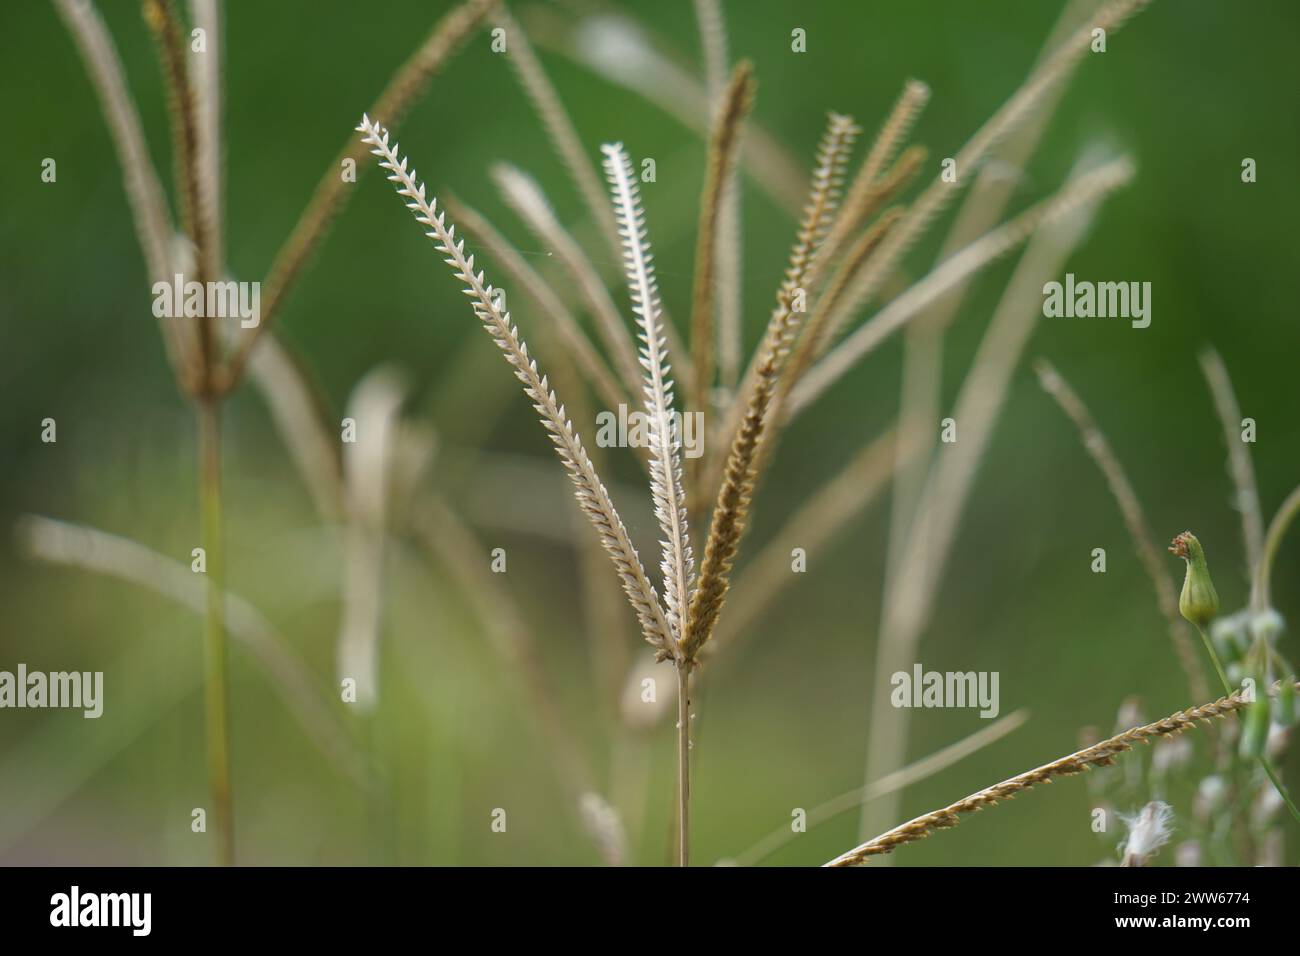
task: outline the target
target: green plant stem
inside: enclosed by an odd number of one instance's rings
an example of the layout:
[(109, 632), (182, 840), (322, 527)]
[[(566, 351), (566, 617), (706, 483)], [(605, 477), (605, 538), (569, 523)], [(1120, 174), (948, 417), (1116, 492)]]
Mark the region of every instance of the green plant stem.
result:
[(1300, 485), (1287, 496), (1270, 523), (1266, 534), (1260, 559), (1254, 578), (1252, 590), (1252, 608), (1257, 611), (1267, 610), (1271, 603), (1271, 573), (1273, 563), (1281, 542), (1287, 530), (1296, 517), (1300, 515)]
[[(1265, 754), (1261, 754), (1257, 759), (1274, 787), (1297, 823), (1300, 823), (1300, 810), (1293, 801), (1276, 770)], [(1197, 623), (1196, 628), (1202, 639), (1221, 681), (1226, 694), (1231, 695), (1233, 690), (1221, 662), (1205, 629)]]
[(1205, 629), (1196, 623), (1196, 628), (1202, 640), (1208, 654), (1220, 679), (1225, 692), (1231, 694), (1233, 690), (1224, 668)]
[(690, 746), (690, 690), (689, 663), (684, 662), (677, 664), (678, 696), (678, 845), (678, 866), (685, 867), (689, 866), (689, 768)]
[(218, 399), (206, 395), (198, 400), (199, 469), (199, 487), (202, 533), (207, 583), (204, 634), (204, 691), (206, 747), (212, 810), (218, 846), (218, 862), (226, 867), (234, 863), (234, 838), (230, 774), (227, 653), (223, 595), (225, 588), (223, 547), (220, 454), (220, 408)]

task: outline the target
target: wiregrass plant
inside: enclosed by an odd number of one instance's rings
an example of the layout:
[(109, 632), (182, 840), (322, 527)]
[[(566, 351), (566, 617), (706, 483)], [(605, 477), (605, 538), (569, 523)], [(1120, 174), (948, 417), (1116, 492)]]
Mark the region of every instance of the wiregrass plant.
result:
[[(725, 29), (718, 0), (696, 0), (708, 78), (704, 87), (645, 49), (624, 75), (599, 58), (600, 36), (640, 43), (617, 18), (592, 18), (576, 46), (545, 10), (529, 10), (528, 25), (548, 47), (577, 57), (662, 104), (705, 134), (710, 147), (699, 210), (688, 347), (663, 309), (631, 157), (619, 143), (600, 149), (609, 196), (522, 27), (495, 0), (469, 0), (448, 13), (395, 75), (339, 155), (359, 163), (373, 153), (463, 285), (474, 313), (524, 385), (652, 649), (677, 672), (677, 862), (689, 862), (692, 692), (696, 672), (710, 652), (736, 645), (785, 580), (781, 549), (797, 531), (803, 544), (827, 541), (886, 486), (890, 473), (926, 475), (927, 458), (906, 421), (862, 448), (732, 581), (755, 492), (782, 430), (894, 332), (918, 330), (916, 356), (924, 361), (974, 275), (1024, 242), (1030, 242), (962, 391), (978, 437), (955, 463), (935, 464), (912, 508), (926, 519), (901, 535), (898, 608), (929, 605), (947, 543), (929, 552), (914, 542), (950, 538), (1028, 331), (1016, 291), (1053, 268), (1086, 230), (1087, 213), (1133, 175), (1129, 158), (1082, 161), (1058, 193), (997, 225), (1010, 188), (984, 175), (992, 160), (1022, 164), (1097, 26), (1115, 30), (1144, 0), (1073, 1), (1048, 47), (1020, 89), (957, 151), (958, 182), (936, 179), (907, 206), (895, 204), (924, 162), (925, 150), (905, 142), (930, 93), (924, 83), (908, 81), (846, 190), (846, 170), (859, 128), (852, 118), (831, 112), (806, 189), (785, 149), (752, 120), (753, 70), (742, 61), (728, 74)], [(625, 828), (557, 712), (525, 620), (507, 591), (456, 558), (479, 547), (455, 509), (438, 494), (414, 495), (433, 440), (397, 417), (401, 389), (369, 381), (356, 392), (376, 413), (386, 440), (344, 467), (303, 377), (270, 326), (348, 195), (332, 163), (270, 271), (261, 323), (221, 344), (210, 321), (161, 325), (178, 380), (201, 408), (205, 538), (220, 549), (218, 405), (249, 374), (260, 388), (324, 520), (348, 526), (347, 590), (339, 651), (364, 671), (378, 639), (380, 557), (385, 536), (403, 523), (470, 595), (503, 659), (514, 663), (551, 744), (578, 817), (608, 864), (627, 859)], [(565, 281), (546, 265), (534, 269), (483, 217), (459, 203), (452, 208), (548, 321), (538, 334), (558, 336), (552, 367), (572, 405), (563, 404), (455, 227), (390, 139), (387, 126), (397, 124), (437, 70), (480, 24), (504, 24), (515, 74), (586, 207), (591, 221), (568, 232), (526, 172), (500, 165), (493, 174), (509, 203), (556, 256)], [(220, 72), (215, 57), (191, 69), (179, 54), (179, 17), (168, 0), (146, 0), (172, 97), (178, 188), (194, 262), (175, 252), (174, 233), (111, 42), (88, 0), (56, 0), (87, 61), (113, 131), (150, 276), (169, 277), (179, 264), (207, 276), (221, 276)], [(359, 754), (347, 728), (336, 728), (294, 658), (275, 652), (270, 627), (256, 611), (225, 591), (218, 574), (207, 581), (209, 736), (225, 861), (233, 858), (222, 711), (225, 625), (261, 655), (313, 738), (370, 791), (380, 790), (372, 754)], [(661, 539), (659, 587), (652, 582), (574, 421), (584, 421), (585, 385), (609, 405), (640, 393), (651, 428), (648, 448), (638, 450)], [(885, 832), (831, 862), (858, 863), (957, 822), (961, 816), (1055, 777), (1109, 763), (1137, 741), (1164, 737), (1237, 710), (1269, 711), (1267, 692), (1253, 703), (1241, 692), (1129, 731)], [(759, 345), (742, 371), (738, 174), (743, 170), (785, 208), (803, 207), (787, 267)], [(92, 531), (35, 519), (24, 528), (33, 553), (60, 563), (82, 563), (157, 587), (194, 607), (199, 599), (157, 555)], [(867, 785), (814, 809), (818, 821), (860, 805), (888, 808), (903, 787), (986, 745), (1025, 720), (1021, 712), (908, 767), (870, 764)], [(1268, 617), (1268, 569), (1284, 529), (1300, 510), (1300, 490), (1289, 498), (1266, 535), (1246, 487), (1250, 460), (1233, 451), (1233, 475), (1256, 520), (1244, 530), (1253, 569), (1252, 621)], [(905, 255), (968, 180), (976, 183), (933, 271), (891, 299), (884, 296)], [(594, 234), (622, 260), (638, 346), (607, 290), (597, 262), (576, 239)], [(713, 422), (703, 462), (683, 462), (674, 381)], [(1228, 666), (1251, 669), (1284, 707), (1295, 688), (1287, 666), (1268, 640)], [(1197, 699), (1196, 666), (1181, 619), (1170, 626)], [(124, 559), (80, 560), (68, 542), (91, 539)], [(193, 17), (218, 41), (216, 7), (209, 0), (193, 0)], [(575, 300), (595, 318), (603, 353), (570, 314)], [(392, 478), (408, 490), (392, 502), (365, 494)], [(778, 842), (770, 838), (737, 859), (754, 862)], [(1167, 581), (1158, 587), (1162, 609), (1177, 608)], [(1205, 362), (1222, 413), (1225, 387)], [(867, 321), (852, 322), (878, 298), (884, 303)], [(1141, 509), (1124, 506), (1137, 538)], [(880, 725), (897, 744), (906, 727)], [(704, 540), (698, 570), (691, 537)]]
[[(275, 261), (267, 281), (268, 293), (257, 322), (243, 334), (218, 327), (217, 316), (205, 309), (196, 324), (159, 315), (160, 331), (179, 392), (196, 408), (200, 537), (205, 559), (203, 613), (204, 729), (218, 862), (231, 865), (236, 859), (230, 732), (227, 634), (234, 626), (227, 618), (236, 599), (226, 591), (221, 470), (221, 412), (225, 400), (251, 372), (267, 396), (286, 440), (326, 518), (336, 520), (347, 512), (337, 454), (322, 434), (311, 392), (293, 362), (276, 343), (255, 352), (293, 284), (347, 196), (335, 164), (328, 168), (299, 222)], [(220, 49), (221, 17), (216, 0), (190, 0), (190, 19), (206, 38), (203, 56), (191, 56), (182, 15), (174, 0), (142, 0), (141, 11), (154, 37), (168, 101), (180, 229), (175, 226), (156, 170), (152, 167), (138, 111), (108, 29), (91, 0), (53, 0), (85, 63), (114, 141), (131, 210), (151, 283), (170, 282), (177, 272), (204, 286), (225, 276), (224, 251)], [(396, 72), (376, 104), (386, 115), (401, 116), (426, 88), (434, 73), (456, 52), (495, 5), (497, 0), (468, 0), (439, 21), (415, 54)], [(264, 662), (286, 694), (303, 702), (314, 693), (292, 666), (268, 657)], [(66, 552), (40, 547), (49, 537), (24, 535), (35, 554), (67, 562)], [(316, 735), (330, 736), (326, 720)], [(244, 621), (246, 633), (262, 630)]]
[[(673, 434), (674, 399), (667, 330), (654, 273), (648, 233), (630, 158), (620, 143), (601, 147), (638, 335), (644, 405), (650, 425), (649, 490), (659, 528), (662, 596), (647, 575), (622, 519), (554, 388), (531, 355), (500, 295), (381, 122), (365, 115), (357, 129), (464, 288), (474, 313), (510, 364), (556, 448), (579, 503), (612, 561), (647, 642), (676, 669), (678, 688), (677, 862), (689, 863), (691, 682), (720, 620), (756, 487), (781, 427), (893, 332), (972, 274), (1034, 234), (1095, 203), (1131, 177), (1131, 163), (1122, 157), (1081, 174), (1054, 197), (963, 247), (849, 338), (847, 348), (819, 362), (848, 322), (876, 293), (901, 256), (955, 192), (940, 176), (909, 210), (885, 208), (915, 174), (922, 153), (910, 149), (889, 165), (926, 97), (924, 85), (910, 81), (846, 194), (842, 185), (858, 126), (850, 117), (831, 112), (815, 161), (802, 215), (773, 313), (720, 427), (703, 468), (683, 470), (680, 435)], [(742, 61), (717, 93), (700, 211), (689, 356), (676, 351), (676, 362), (689, 361), (693, 401), (707, 404), (719, 374), (715, 337), (722, 331), (714, 320), (718, 225), (745, 118), (753, 101), (752, 69)], [(976, 169), (996, 143), (1021, 121), (1086, 50), (1093, 22), (1115, 27), (1141, 3), (1111, 2), (1042, 62), (1020, 90), (958, 153), (964, 168)], [(576, 137), (543, 73), (530, 54), (518, 72), (567, 167), (578, 167)], [(512, 173), (497, 177), (509, 199), (540, 235), (560, 236), (535, 191)], [(712, 500), (698, 577), (691, 548), (691, 516)], [(491, 243), (515, 265), (509, 271), (528, 282), (541, 282), (494, 232)], [(575, 277), (590, 279), (576, 251), (565, 240), (564, 265)], [(544, 286), (528, 290), (533, 300), (553, 304), (557, 296)], [(584, 287), (582, 295), (599, 315), (601, 298)], [(575, 174), (579, 191), (590, 198), (586, 175)], [(606, 377), (591, 384), (606, 395), (611, 390)], [(582, 366), (598, 367), (584, 347)], [(599, 326), (610, 347), (608, 321)], [(717, 25), (706, 9), (700, 19)]]

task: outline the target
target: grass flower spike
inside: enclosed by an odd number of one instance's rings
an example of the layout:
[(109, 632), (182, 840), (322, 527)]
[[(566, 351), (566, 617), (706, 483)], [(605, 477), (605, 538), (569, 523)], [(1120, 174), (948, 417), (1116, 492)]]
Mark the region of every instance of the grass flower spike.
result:
[(623, 251), (632, 306), (640, 332), (641, 346), (639, 360), (645, 371), (644, 396), (650, 423), (651, 465), (651, 489), (656, 516), (663, 534), (661, 567), (664, 578), (664, 593), (667, 615), (677, 643), (682, 639), (684, 610), (694, 578), (694, 561), (689, 538), (681, 454), (681, 433), (675, 429), (672, 381), (667, 378), (666, 343), (661, 317), (661, 305), (640, 197), (628, 155), (621, 144), (607, 144), (602, 147), (604, 169), (609, 180)]
[(358, 130), (396, 186), (398, 194), (408, 200), (406, 204), (434, 242), (465, 287), (475, 314), (515, 371), (549, 435), (573, 483), (578, 504), (595, 527), (618, 572), (623, 587), (648, 642), (671, 654), (674, 646), (672, 631), (623, 523), (568, 417), (511, 321), (509, 311), (502, 312), (498, 291), (486, 282), (484, 273), (475, 269), (473, 255), (465, 252), (464, 239), (455, 239), (455, 226), (446, 223), (445, 214), (436, 212), (436, 199), (427, 198), (425, 186), (400, 155), (398, 144), (390, 145), (388, 130), (364, 116)]

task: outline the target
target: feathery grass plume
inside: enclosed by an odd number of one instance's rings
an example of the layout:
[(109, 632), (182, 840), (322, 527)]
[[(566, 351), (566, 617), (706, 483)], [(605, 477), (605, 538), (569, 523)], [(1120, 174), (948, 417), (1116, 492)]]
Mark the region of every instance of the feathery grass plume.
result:
[[(984, 235), (938, 265), (928, 274), (897, 297), (820, 360), (791, 390), (789, 415), (794, 417), (815, 401), (834, 383), (889, 336), (970, 275), (1009, 252), (1025, 240), (1041, 225), (1052, 223), (1128, 183), (1134, 174), (1134, 165), (1128, 157), (1120, 157), (1067, 183), (1053, 196), (1034, 205), (1024, 212)], [(912, 217), (910, 211), (868, 262), (869, 270)], [(844, 298), (854, 296), (851, 288)]]
[(604, 283), (584, 251), (560, 223), (542, 189), (532, 177), (510, 164), (498, 163), (492, 166), (490, 174), (507, 203), (526, 224), (538, 239), (553, 250), (576, 288), (621, 376), (626, 390), (634, 396), (640, 390), (641, 376), (631, 334), (623, 321)]
[(715, 112), (706, 163), (706, 175), (701, 198), (693, 281), (690, 346), (693, 368), (692, 381), (694, 390), (687, 407), (706, 411), (710, 406), (709, 393), (715, 378), (714, 342), (715, 332), (714, 318), (719, 217), (727, 182), (732, 179), (744, 120), (752, 108), (755, 87), (752, 64), (742, 60), (735, 68)]
[(881, 174), (890, 162), (899, 145), (906, 141), (907, 136), (929, 99), (930, 89), (923, 81), (909, 79), (858, 170), (845, 195), (841, 213), (832, 227), (825, 244), (825, 263), (833, 259), (851, 234), (855, 232), (870, 214), (870, 205), (876, 201), (872, 195), (879, 191)]
[(573, 358), (603, 403), (614, 409), (627, 400), (628, 394), (578, 323), (551, 286), (526, 261), (516, 248), (498, 232), (482, 214), (452, 197), (446, 197), (443, 204), (465, 232), (473, 237), (518, 287), (522, 288), (556, 329)]
[[(354, 135), (325, 170), (293, 230), (277, 252), (263, 285), (260, 322), (240, 339), (222, 375), (220, 385), (225, 392), (239, 383), (254, 347), (272, 325), (291, 288), (352, 192), (340, 175), (340, 167), (350, 159), (359, 170), (369, 155), (363, 143)], [(400, 123), (413, 103), (423, 95), (434, 75), (463, 45), (501, 0), (466, 0), (441, 17), (418, 49), (394, 73), (368, 113), (390, 125)]]
[[(144, 17), (154, 35), (162, 66), (171, 123), (175, 177), (180, 200), (182, 229), (194, 246), (195, 280), (201, 283), (218, 278), (211, 216), (216, 206), (216, 198), (210, 194), (214, 184), (204, 180), (200, 173), (198, 114), (193, 83), (188, 67), (180, 19), (172, 0), (143, 0)], [(220, 360), (214, 327), (215, 318), (205, 315), (198, 324), (199, 370), (193, 388), (196, 395), (211, 395), (216, 388), (215, 375)]]
[[(859, 806), (929, 778), (1008, 735), (1026, 723), (1029, 716), (1028, 710), (1020, 709), (1004, 716), (979, 730), (867, 785), (843, 793), (808, 810), (806, 817), (806, 828), (811, 829)], [(800, 835), (787, 824), (783, 824), (729, 862), (739, 866), (754, 866)]]
[[(835, 280), (824, 294), (816, 297), (812, 311), (804, 327), (802, 335), (797, 336), (770, 402), (767, 414), (770, 421), (757, 455), (754, 466), (756, 473), (762, 474), (776, 447), (780, 431), (789, 420), (787, 400), (790, 391), (802, 372), (800, 360), (810, 354), (806, 348), (810, 340), (810, 325), (826, 314), (826, 309), (834, 302), (840, 287)], [(846, 268), (868, 258), (902, 217), (903, 210), (898, 208), (885, 211), (859, 239), (849, 253), (845, 263)], [(837, 278), (847, 268), (836, 273)], [(806, 286), (811, 287), (813, 283), (809, 281)]]
[(455, 240), (454, 227), (445, 224), (445, 213), (435, 212), (436, 200), (426, 198), (426, 189), (389, 139), (388, 130), (364, 116), (358, 129), (376, 156), (419, 223), (431, 230), (427, 234), (463, 283), (474, 312), (520, 380), (573, 483), (578, 504), (591, 521), (614, 564), (646, 639), (669, 656), (675, 653), (673, 633), (623, 523), (593, 467), (581, 441), (527, 349), (507, 313), (500, 310), (495, 288), (486, 283), (483, 273), (474, 270), (473, 257), (465, 255), (464, 240)]
[(1192, 694), (1203, 699), (1209, 692), (1186, 624), (1179, 612), (1178, 597), (1166, 569), (1163, 557), (1148, 523), (1138, 497), (1121, 463), (1080, 397), (1047, 359), (1038, 359), (1034, 365), (1041, 387), (1054, 399), (1079, 430), (1083, 445), (1103, 475), (1120, 511), (1138, 557), (1155, 590), (1159, 607), (1168, 624), (1170, 638)]
[[(785, 400), (790, 390), (799, 382), (818, 356), (827, 333), (828, 323), (852, 282), (883, 242), (890, 230), (895, 228), (907, 211), (900, 206), (882, 213), (840, 257), (840, 249), (829, 247), (831, 236), (827, 239), (828, 247), (820, 257), (810, 284), (815, 289), (830, 266), (836, 265), (824, 290), (816, 293), (812, 312), (794, 349), (781, 390), (780, 401), (782, 421), (789, 418)], [(852, 200), (854, 208), (845, 208), (836, 219), (836, 227), (847, 218), (864, 223), (882, 206), (904, 189), (914, 176), (928, 153), (924, 147), (914, 146), (907, 149), (887, 174), (876, 182), (862, 197)]]
[(806, 287), (806, 280), (834, 213), (845, 163), (858, 129), (850, 117), (832, 113), (818, 150), (807, 205), (761, 348), (761, 358), (752, 385), (736, 399), (746, 411), (732, 438), (712, 516), (698, 586), (692, 598), (683, 643), (684, 658), (690, 662), (710, 637), (729, 586), (732, 564), (745, 528), (757, 475), (753, 465), (764, 434), (768, 408), (776, 388), (782, 364), (805, 313), (796, 309), (796, 295)]
[(502, 2), (495, 15), (495, 20), (506, 32), (508, 38), (506, 59), (511, 65), (524, 92), (541, 122), (553, 148), (563, 164), (592, 218), (612, 250), (617, 252), (620, 242), (599, 178), (582, 145), (570, 116), (529, 41), (526, 32)]
[(891, 236), (889, 241), (855, 280), (841, 307), (830, 317), (827, 332), (819, 347), (823, 352), (833, 344), (845, 324), (877, 291), (900, 259), (911, 247), (933, 220), (957, 194), (994, 146), (1033, 111), (1089, 50), (1094, 28), (1101, 28), (1110, 33), (1120, 28), (1125, 20), (1150, 0), (1110, 0), (1085, 24), (1072, 33), (1059, 49), (1041, 61), (1032, 71), (1024, 83), (962, 147), (954, 158), (958, 178), (956, 184), (937, 177), (913, 204), (906, 220)]
[(663, 535), (661, 568), (664, 578), (664, 596), (669, 623), (678, 642), (683, 636), (683, 613), (694, 579), (694, 561), (690, 543), (682, 471), (681, 436), (675, 432), (672, 385), (665, 360), (665, 341), (660, 320), (659, 294), (639, 192), (628, 155), (620, 143), (602, 145), (604, 169), (609, 183), (623, 250), (632, 309), (640, 328), (641, 364), (645, 370), (644, 399), (650, 421), (651, 461), (651, 489), (657, 518)]
[[(926, 838), (936, 831), (957, 826), (964, 815), (995, 805), (1043, 783), (1050, 783), (1054, 778), (1079, 774), (1095, 766), (1108, 766), (1121, 754), (1132, 750), (1135, 745), (1196, 728), (1200, 722), (1221, 718), (1251, 705), (1240, 690), (1208, 703), (1177, 712), (1156, 722), (1132, 728), (1091, 746), (981, 790), (943, 808), (919, 816), (850, 850), (823, 865), (829, 867), (855, 866), (867, 862), (871, 857), (888, 853), (900, 846)], [(1275, 694), (1281, 686), (1280, 680), (1268, 691)]]
[(221, 86), (222, 52), (221, 10), (219, 0), (190, 0), (189, 7), (193, 27), (204, 31), (206, 48), (204, 55), (191, 58), (190, 72), (196, 115), (197, 149), (197, 169), (200, 187), (201, 214), (207, 226), (211, 242), (213, 275), (218, 278), (225, 272), (223, 211), (224, 187), (222, 163), (222, 109)]
[[(724, 184), (718, 221), (716, 297), (718, 301), (717, 344), (720, 383), (729, 393), (736, 388), (743, 346), (742, 313), (742, 271), (741, 194), (738, 174), (732, 173)], [(720, 0), (695, 0), (694, 5), (703, 54), (704, 72), (711, 109), (716, 112), (725, 93), (728, 66), (727, 35)]]
[(906, 208), (901, 206), (885, 210), (855, 242), (845, 255), (823, 292), (815, 298), (812, 312), (788, 362), (788, 368), (780, 389), (779, 403), (780, 421), (783, 426), (794, 415), (786, 399), (803, 378), (815, 359), (820, 338), (824, 331), (826, 320), (842, 297), (852, 278), (879, 248), (889, 234), (906, 215)]
[(1253, 464), (1247, 444), (1239, 439), (1242, 416), (1230, 376), (1218, 352), (1210, 347), (1200, 354), (1200, 363), (1209, 387), (1223, 428), (1228, 455), (1229, 470), (1235, 486), (1235, 508), (1241, 512), (1243, 541), (1247, 564), (1252, 572), (1257, 568), (1263, 548), (1264, 525)]
[[(55, 6), (76, 44), (97, 95), (117, 154), (132, 218), (151, 282), (171, 280), (171, 249), (175, 230), (161, 183), (151, 161), (138, 110), (128, 90), (122, 63), (102, 18), (90, 0), (55, 0)], [(192, 324), (159, 317), (158, 323), (169, 363), (179, 389), (184, 393), (190, 391), (198, 373), (195, 367), (197, 346)]]

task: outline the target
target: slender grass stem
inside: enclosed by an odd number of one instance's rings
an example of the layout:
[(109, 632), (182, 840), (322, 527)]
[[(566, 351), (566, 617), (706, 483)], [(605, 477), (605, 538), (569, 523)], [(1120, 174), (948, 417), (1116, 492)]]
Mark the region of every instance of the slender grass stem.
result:
[(1199, 625), (1195, 625), (1226, 693), (1232, 693), (1232, 687), (1220, 660), (1206, 631)]
[(218, 848), (218, 860), (222, 866), (234, 863), (234, 838), (230, 773), (227, 652), (224, 606), (224, 568), (220, 458), (220, 405), (215, 398), (202, 398), (198, 404), (199, 460), (199, 487), (202, 533), (207, 584), (204, 635), (204, 688), (206, 744), (209, 782)]
[(689, 690), (690, 686), (689, 663), (681, 662), (677, 665), (678, 695), (678, 720), (677, 724), (678, 742), (678, 866), (689, 867), (689, 769), (690, 747), (690, 703)]
[(1267, 609), (1271, 603), (1271, 578), (1272, 566), (1284, 535), (1291, 524), (1300, 514), (1300, 485), (1288, 495), (1271, 521), (1264, 539), (1261, 556), (1254, 577), (1253, 585), (1252, 604), (1258, 610)]

